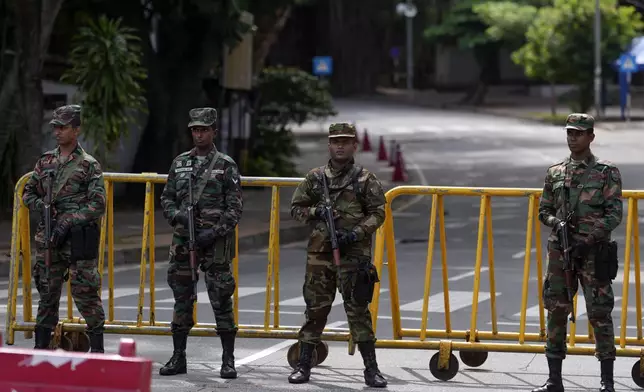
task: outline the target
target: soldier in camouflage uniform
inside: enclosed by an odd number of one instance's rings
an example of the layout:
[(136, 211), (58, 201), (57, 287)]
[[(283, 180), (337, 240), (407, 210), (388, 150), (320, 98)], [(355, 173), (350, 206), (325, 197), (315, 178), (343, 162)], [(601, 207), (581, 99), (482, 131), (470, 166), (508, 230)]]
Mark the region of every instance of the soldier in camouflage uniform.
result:
[(561, 374), (562, 362), (566, 354), (567, 317), (572, 311), (572, 305), (568, 299), (561, 242), (559, 224), (566, 221), (565, 210), (574, 215), (567, 223), (571, 237), (569, 252), (575, 271), (573, 292), (577, 291), (580, 281), (582, 289), (579, 294), (585, 297), (588, 317), (593, 329), (596, 342), (596, 356), (600, 362), (601, 374), (601, 391), (614, 392), (613, 368), (616, 352), (614, 342), (614, 330), (611, 312), (614, 306), (614, 297), (611, 282), (617, 270), (616, 245), (613, 241), (614, 257), (607, 257), (603, 250), (610, 244), (611, 232), (621, 223), (623, 207), (621, 198), (622, 192), (622, 183), (619, 169), (612, 162), (597, 159), (590, 150), (590, 145), (594, 138), (594, 118), (588, 114), (572, 113), (566, 120), (567, 141), (571, 152), (570, 156), (548, 168), (539, 210), (539, 220), (545, 225), (553, 229), (548, 239), (548, 267), (543, 289), (544, 306), (548, 310), (546, 355), (550, 372), (547, 382), (532, 392), (564, 391)]
[(194, 325), (193, 314), (193, 285), (187, 245), (189, 238), (187, 208), (189, 203), (188, 178), (192, 176), (192, 185), (197, 256), (199, 267), (205, 274), (205, 283), (223, 348), (220, 374), (222, 378), (237, 378), (234, 363), (234, 344), (237, 328), (234, 320), (232, 296), (236, 285), (231, 268), (235, 247), (235, 229), (242, 215), (242, 192), (238, 167), (232, 158), (217, 150), (213, 142), (216, 131), (217, 111), (212, 108), (196, 108), (189, 111), (190, 120), (188, 126), (192, 132), (194, 148), (177, 156), (171, 164), (166, 185), (161, 196), (164, 216), (174, 229), (167, 280), (174, 294), (175, 304), (171, 326), (174, 348), (173, 355), (165, 366), (160, 369), (161, 376), (187, 373), (186, 355), (185, 351), (188, 334)]
[[(104, 352), (103, 337), (105, 315), (99, 291), (100, 277), (97, 267), (99, 222), (105, 210), (105, 196), (104, 181), (101, 166), (94, 157), (85, 152), (77, 140), (81, 124), (81, 106), (69, 105), (55, 109), (51, 123), (57, 143), (56, 148), (43, 154), (36, 163), (33, 173), (24, 188), (23, 201), (33, 211), (43, 212), (47, 189), (52, 188), (52, 238), (45, 238), (44, 214), (38, 226), (35, 237), (36, 247), (36, 262), (33, 268), (33, 278), (40, 297), (35, 328), (35, 349), (49, 348), (52, 331), (59, 321), (59, 305), (62, 287), (67, 278), (71, 278), (72, 295), (79, 311), (87, 323), (86, 330), (90, 339), (91, 352)], [(88, 247), (78, 253), (76, 249), (77, 240), (90, 231), (95, 238), (88, 238)], [(52, 247), (52, 257), (48, 279), (46, 275), (45, 256), (48, 241)], [(86, 258), (78, 259), (84, 254)]]
[[(329, 126), (329, 150), (331, 158), (326, 165), (310, 171), (296, 189), (292, 197), (291, 215), (295, 219), (308, 225), (311, 231), (307, 249), (307, 262), (303, 293), (306, 304), (306, 320), (299, 332), (298, 338), (300, 351), (299, 364), (289, 377), (289, 383), (305, 383), (310, 379), (311, 356), (320, 339), (335, 297), (337, 288), (341, 293), (353, 341), (357, 343), (366, 367), (364, 376), (367, 386), (384, 387), (388, 384), (378, 369), (375, 352), (375, 340), (370, 312), (368, 307), (378, 275), (371, 261), (372, 235), (384, 221), (386, 200), (382, 186), (374, 174), (356, 164), (353, 155), (357, 148), (356, 128), (348, 123), (340, 123)], [(335, 212), (335, 226), (341, 254), (340, 266), (335, 266), (326, 222), (323, 217), (324, 204), (322, 176), (326, 176), (333, 208)]]

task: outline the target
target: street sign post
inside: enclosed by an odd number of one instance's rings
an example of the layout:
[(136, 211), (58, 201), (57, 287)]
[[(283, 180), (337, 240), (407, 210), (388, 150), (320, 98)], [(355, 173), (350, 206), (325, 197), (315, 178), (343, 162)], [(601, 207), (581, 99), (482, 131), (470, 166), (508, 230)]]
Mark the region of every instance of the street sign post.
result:
[(639, 68), (635, 56), (628, 52), (621, 55), (618, 61), (619, 67), (621, 91), (622, 91), (622, 101), (625, 102), (626, 110), (626, 114), (624, 117), (624, 110), (622, 107), (622, 118), (626, 117), (626, 121), (630, 121), (631, 117), (631, 99), (630, 88), (632, 76), (632, 73), (637, 72)]

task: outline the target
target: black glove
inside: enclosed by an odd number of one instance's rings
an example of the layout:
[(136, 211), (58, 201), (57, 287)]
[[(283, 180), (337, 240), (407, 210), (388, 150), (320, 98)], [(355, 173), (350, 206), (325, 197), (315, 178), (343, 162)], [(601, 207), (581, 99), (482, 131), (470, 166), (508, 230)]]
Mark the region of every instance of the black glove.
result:
[(214, 228), (210, 228), (206, 229), (200, 230), (195, 240), (198, 247), (202, 249), (206, 249), (212, 247), (214, 243), (217, 236)]
[(173, 226), (176, 226), (177, 223), (181, 224), (182, 226), (187, 228), (189, 223), (188, 218), (188, 217), (185, 213), (181, 212), (179, 212), (174, 218), (173, 222)]
[(337, 230), (336, 231), (336, 235), (338, 239), (338, 243), (341, 245), (347, 245), (358, 241), (358, 236), (356, 232), (352, 230), (350, 231), (346, 229), (339, 229)]
[(55, 225), (52, 232), (52, 236), (50, 239), (52, 245), (56, 248), (60, 247), (65, 241), (69, 231), (71, 227), (71, 221), (67, 220), (63, 220)]

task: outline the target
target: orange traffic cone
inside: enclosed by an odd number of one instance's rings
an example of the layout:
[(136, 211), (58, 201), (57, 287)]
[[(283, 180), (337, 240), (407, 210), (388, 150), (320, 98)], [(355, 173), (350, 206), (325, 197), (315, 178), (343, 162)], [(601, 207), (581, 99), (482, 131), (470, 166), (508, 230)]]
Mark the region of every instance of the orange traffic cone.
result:
[(366, 152), (371, 152), (372, 150), (368, 134), (368, 130), (365, 128), (364, 134), (363, 145), (362, 150)]
[(407, 176), (403, 158), (401, 150), (400, 145), (396, 145), (396, 160), (392, 176), (392, 182), (407, 182)]
[(388, 164), (389, 167), (395, 167), (397, 158), (396, 153), (396, 147), (397, 145), (395, 140), (391, 140), (390, 143), (389, 161)]
[(381, 135), (379, 139), (379, 145), (378, 156), (377, 160), (380, 161), (388, 161), (388, 158), (386, 150), (383, 136)]

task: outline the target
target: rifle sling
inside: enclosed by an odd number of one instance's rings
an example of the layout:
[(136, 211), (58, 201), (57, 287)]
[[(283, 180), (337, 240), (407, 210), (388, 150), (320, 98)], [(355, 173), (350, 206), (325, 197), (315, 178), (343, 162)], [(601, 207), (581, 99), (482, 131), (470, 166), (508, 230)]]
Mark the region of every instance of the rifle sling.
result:
[[(588, 162), (587, 166), (580, 180), (578, 187), (580, 193), (582, 192), (586, 184), (590, 172), (595, 165), (595, 161), (594, 157), (591, 157), (590, 162)], [(580, 194), (575, 198), (574, 204), (568, 211), (576, 215), (576, 209), (578, 205), (580, 197), (579, 198)], [(562, 201), (562, 205), (565, 209), (565, 204), (570, 198), (569, 188), (564, 184), (564, 190), (566, 194), (565, 200)], [(567, 166), (568, 162), (566, 164), (566, 175), (567, 173)], [(564, 177), (564, 182), (566, 180)], [(572, 178), (571, 181), (572, 184)]]
[(196, 192), (193, 196), (193, 204), (197, 204), (203, 191), (204, 190), (209, 178), (210, 178), (210, 174), (213, 168), (216, 161), (217, 161), (221, 154), (218, 150), (215, 155), (212, 159), (207, 169), (203, 172), (202, 176), (202, 180), (197, 188)]
[[(57, 181), (55, 181), (55, 186), (52, 190), (52, 203), (62, 188), (68, 180), (72, 174), (80, 164), (80, 162), (86, 157), (83, 150), (75, 159), (70, 166), (64, 169), (62, 177)], [(57, 163), (55, 172), (57, 173), (61, 165)]]

